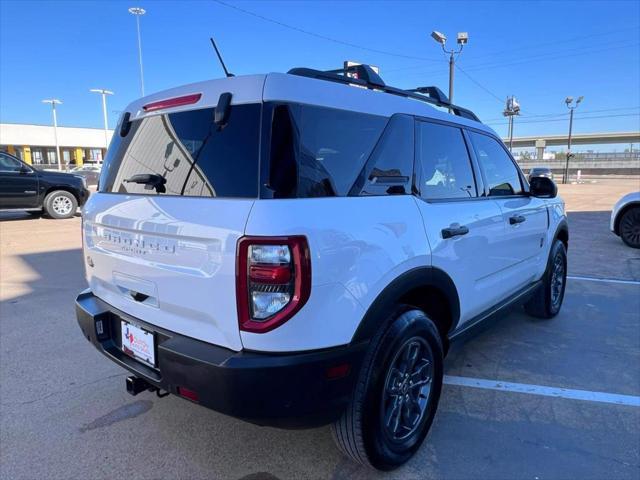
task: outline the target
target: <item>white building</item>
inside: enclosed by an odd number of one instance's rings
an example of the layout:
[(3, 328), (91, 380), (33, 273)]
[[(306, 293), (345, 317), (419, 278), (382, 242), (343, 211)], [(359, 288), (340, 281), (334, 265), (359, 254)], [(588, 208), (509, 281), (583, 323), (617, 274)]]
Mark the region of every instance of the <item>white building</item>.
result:
[[(25, 124), (0, 123), (0, 151), (5, 151), (35, 166), (57, 165), (54, 130), (52, 126)], [(96, 163), (102, 161), (106, 152), (106, 143), (104, 129), (67, 127), (58, 127), (58, 141), (63, 165), (71, 165), (78, 166), (84, 163)], [(107, 140), (110, 141), (113, 131), (107, 130)]]

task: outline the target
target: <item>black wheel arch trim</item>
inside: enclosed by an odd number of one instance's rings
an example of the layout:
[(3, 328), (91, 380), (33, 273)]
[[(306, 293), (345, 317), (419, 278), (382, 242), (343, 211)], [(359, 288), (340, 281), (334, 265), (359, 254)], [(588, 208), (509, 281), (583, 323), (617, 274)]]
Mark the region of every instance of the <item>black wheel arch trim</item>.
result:
[(453, 280), (441, 269), (431, 266), (413, 268), (405, 272), (392, 281), (376, 298), (370, 305), (352, 339), (351, 344), (370, 340), (389, 318), (392, 313), (396, 310), (401, 298), (416, 288), (435, 287), (447, 298), (452, 318), (449, 331), (453, 331), (457, 327), (460, 316), (460, 306), (458, 293)]
[(558, 238), (559, 238), (561, 233), (565, 233), (567, 241), (565, 245), (565, 246), (568, 251), (569, 236), (569, 232), (568, 223), (566, 219), (562, 219), (559, 223), (554, 234), (552, 246)]
[(614, 233), (620, 237), (619, 227), (622, 216), (629, 210), (635, 207), (640, 207), (640, 202), (636, 201), (633, 201), (628, 203), (621, 208), (616, 215), (614, 222)]

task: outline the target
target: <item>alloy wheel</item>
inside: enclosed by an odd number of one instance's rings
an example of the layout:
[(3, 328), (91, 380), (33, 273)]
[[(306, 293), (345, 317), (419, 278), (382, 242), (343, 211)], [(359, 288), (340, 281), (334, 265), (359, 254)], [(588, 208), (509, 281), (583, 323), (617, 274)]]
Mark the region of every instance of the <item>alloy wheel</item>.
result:
[(62, 216), (68, 215), (71, 211), (73, 206), (72, 201), (68, 197), (60, 195), (53, 198), (52, 203), (52, 208), (55, 213)]
[(413, 337), (405, 342), (396, 354), (389, 368), (384, 385), (383, 397), (381, 405), (382, 427), (387, 437), (394, 442), (400, 442), (409, 438), (418, 430), (427, 409), (431, 390), (433, 371), (433, 354), (426, 340), (420, 337)]
[(551, 281), (551, 304), (554, 309), (558, 308), (561, 300), (565, 281), (565, 265), (563, 257), (561, 253), (557, 253), (554, 259)]

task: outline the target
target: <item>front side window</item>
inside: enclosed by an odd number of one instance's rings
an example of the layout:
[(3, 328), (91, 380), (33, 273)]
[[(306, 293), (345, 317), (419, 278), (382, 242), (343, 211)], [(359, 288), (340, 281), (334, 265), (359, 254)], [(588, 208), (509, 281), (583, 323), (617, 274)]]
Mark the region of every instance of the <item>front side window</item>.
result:
[(479, 163), (485, 174), (489, 190), (489, 196), (519, 195), (523, 192), (520, 176), (517, 168), (501, 144), (495, 139), (489, 136), (473, 132), (469, 132), (475, 153)]
[(7, 155), (0, 153), (0, 172), (16, 172), (21, 170), (22, 164), (17, 160)]
[(470, 198), (478, 196), (472, 167), (462, 131), (456, 127), (419, 121), (416, 125), (416, 158), (420, 173), (419, 190), (422, 198), (429, 200), (465, 198)]
[[(214, 108), (186, 111), (152, 116), (133, 121), (125, 137), (121, 137), (118, 128), (103, 165), (100, 181), (100, 190), (105, 192), (155, 195), (159, 194), (193, 196), (239, 198), (256, 198), (258, 193), (259, 144), (260, 126), (260, 104), (232, 105), (227, 123), (223, 126), (214, 124)], [(152, 175), (152, 182), (138, 184), (135, 180), (141, 175)], [(156, 187), (161, 182), (163, 187)]]

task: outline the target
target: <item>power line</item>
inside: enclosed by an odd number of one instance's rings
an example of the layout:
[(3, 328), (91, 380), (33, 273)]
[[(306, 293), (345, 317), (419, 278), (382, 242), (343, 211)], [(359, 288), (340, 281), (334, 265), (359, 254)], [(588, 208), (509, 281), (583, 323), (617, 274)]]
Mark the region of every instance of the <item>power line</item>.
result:
[[(635, 26), (617, 29), (604, 32), (596, 33), (574, 37), (567, 39), (560, 39), (555, 41), (531, 44), (529, 46), (517, 47), (517, 51), (524, 50), (528, 50), (542, 46), (556, 46), (560, 43), (567, 43), (581, 40), (609, 35), (631, 30), (638, 32), (640, 25), (635, 25)], [(474, 57), (475, 58), (480, 58), (514, 52), (514, 50), (510, 49), (495, 52), (491, 52)]]
[(605, 48), (581, 50), (574, 53), (558, 53), (558, 52), (524, 58), (523, 59), (504, 62), (488, 62), (477, 64), (468, 65), (470, 71), (476, 71), (486, 69), (502, 67), (551, 60), (576, 57), (576, 56), (589, 55), (614, 50), (618, 50), (622, 48), (633, 47), (640, 45), (639, 41), (634, 43), (626, 43)]
[[(532, 44), (514, 49), (505, 50), (477, 55), (474, 55), (474, 59), (496, 56), (506, 54), (521, 54), (521, 50), (530, 50), (538, 47), (551, 45), (556, 46), (560, 43), (564, 43), (576, 41), (584, 39), (608, 35), (630, 30), (638, 31), (639, 26), (625, 28), (616, 30), (575, 37), (568, 39), (560, 39), (556, 41)], [(387, 70), (389, 72), (417, 69), (423, 68), (426, 66), (422, 65), (416, 65), (401, 67), (395, 69)], [(572, 48), (564, 51), (574, 51), (594, 48), (591, 46), (581, 46), (583, 47)], [(617, 43), (624, 41), (628, 41), (628, 39), (624, 40), (620, 39), (603, 43), (605, 45)], [(533, 57), (552, 55), (556, 52), (548, 52), (535, 55)], [(477, 65), (483, 65), (488, 62), (484, 62)], [(599, 45), (604, 45), (601, 42)]]
[[(614, 47), (610, 47), (596, 50), (591, 49), (570, 54), (559, 53), (557, 52), (511, 61), (501, 61), (490, 63), (483, 63), (466, 65), (467, 71), (476, 71), (495, 68), (509, 67), (509, 66), (533, 63), (544, 61), (568, 58), (584, 55), (589, 55), (614, 50), (618, 50), (624, 47), (637, 47), (640, 43), (631, 43), (633, 44), (618, 45)], [(417, 71), (404, 76), (406, 77), (410, 76), (423, 75), (430, 75), (439, 73), (439, 71)]]
[[(625, 117), (637, 117), (640, 121), (640, 114), (636, 113), (632, 114), (618, 114), (610, 115), (588, 116), (578, 116), (574, 117), (575, 120), (579, 120), (600, 119), (604, 118)], [(529, 120), (523, 120), (518, 122), (518, 124), (533, 123), (561, 122), (566, 122), (566, 118), (562, 118), (558, 119), (551, 119)], [(502, 122), (500, 123), (484, 123), (487, 125), (507, 125), (507, 122)]]
[[(585, 114), (609, 112), (617, 111), (634, 110), (640, 110), (640, 105), (635, 107), (623, 107), (607, 109), (592, 110), (582, 111), (581, 114)], [(551, 117), (565, 117), (569, 115), (569, 112), (563, 112), (561, 113), (555, 113), (532, 115), (525, 115), (524, 117), (528, 119), (530, 118)], [(504, 119), (501, 117), (496, 118), (485, 119), (486, 122), (496, 121)]]
[(503, 104), (505, 100), (494, 93), (477, 81), (467, 73), (458, 65), (456, 64), (456, 68), (462, 73), (471, 81), (480, 88), (487, 93), (492, 97), (502, 104)]
[(409, 55), (393, 52), (367, 47), (331, 37), (315, 32), (303, 29), (262, 15), (225, 2), (221, 0), (212, 0), (223, 6), (253, 17), (257, 18), (300, 33), (327, 41), (379, 54), (401, 58), (427, 61), (434, 62), (441, 62), (433, 58), (422, 57)]

